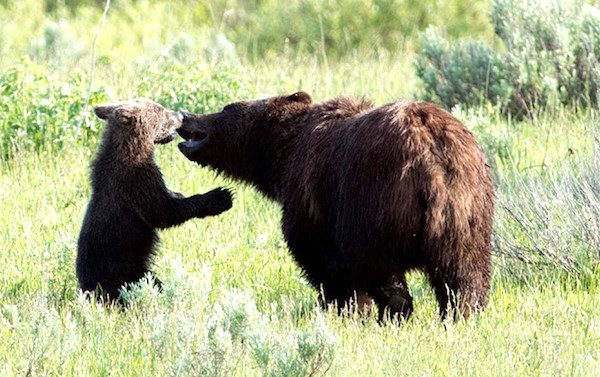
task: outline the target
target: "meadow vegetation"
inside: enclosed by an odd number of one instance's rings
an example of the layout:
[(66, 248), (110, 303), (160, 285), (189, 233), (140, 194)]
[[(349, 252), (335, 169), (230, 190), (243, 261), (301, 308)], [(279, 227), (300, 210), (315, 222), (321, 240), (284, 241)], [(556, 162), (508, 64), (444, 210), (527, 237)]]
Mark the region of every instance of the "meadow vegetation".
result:
[[(112, 375), (135, 376), (178, 375), (346, 376), (429, 375), (595, 375), (600, 368), (600, 125), (597, 91), (600, 12), (594, 1), (415, 1), (411, 0), (327, 1), (302, 0), (113, 1), (97, 41), (93, 83), (89, 81), (93, 41), (105, 2), (98, 0), (0, 1), (0, 366), (0, 375)], [(77, 291), (74, 267), (77, 237), (89, 195), (88, 170), (103, 124), (92, 115), (90, 104), (143, 95), (174, 109), (201, 112), (215, 111), (231, 101), (305, 89), (317, 101), (340, 95), (365, 96), (379, 105), (400, 98), (426, 98), (447, 107), (475, 133), (492, 166), (497, 195), (492, 288), (488, 309), (474, 320), (440, 323), (434, 296), (423, 274), (408, 276), (416, 310), (409, 322), (376, 324), (376, 317), (336, 316), (336, 309), (322, 310), (317, 305), (318, 292), (311, 288), (289, 254), (279, 229), (280, 209), (254, 190), (194, 165), (180, 155), (174, 143), (157, 148), (157, 158), (170, 188), (189, 195), (227, 184), (237, 192), (234, 208), (221, 216), (187, 224), (162, 233), (155, 269), (165, 285), (161, 293), (145, 280), (126, 291), (127, 311), (87, 302)]]

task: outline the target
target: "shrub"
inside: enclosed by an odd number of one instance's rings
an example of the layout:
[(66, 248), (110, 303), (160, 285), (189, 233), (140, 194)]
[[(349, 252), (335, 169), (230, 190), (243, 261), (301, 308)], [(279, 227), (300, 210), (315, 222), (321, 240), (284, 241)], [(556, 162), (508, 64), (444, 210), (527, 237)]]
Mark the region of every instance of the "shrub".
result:
[(438, 102), (449, 109), (458, 104), (477, 106), (487, 102), (500, 107), (504, 112), (518, 117), (534, 115), (537, 110), (560, 105), (580, 104), (586, 106), (598, 106), (597, 83), (600, 72), (599, 62), (600, 54), (600, 10), (589, 5), (583, 6), (579, 0), (570, 0), (563, 2), (526, 0), (494, 0), (491, 20), (496, 34), (507, 49), (502, 51), (491, 49), (479, 41), (470, 40), (451, 44), (438, 33), (430, 30), (422, 36), (421, 53), (416, 62), (417, 73), (424, 83), (424, 98)]
[[(216, 297), (217, 301), (208, 306), (205, 299), (211, 295), (211, 267), (203, 266), (201, 274), (185, 272), (180, 261), (172, 261), (168, 269), (160, 278), (165, 278), (161, 293), (150, 275), (120, 291), (122, 297), (133, 317), (141, 320), (139, 324), (145, 334), (150, 334), (149, 344), (155, 353), (161, 355), (170, 350), (175, 350), (171, 363), (162, 367), (174, 375), (228, 376), (249, 368), (258, 369), (265, 376), (314, 376), (324, 374), (332, 362), (335, 340), (322, 315), (318, 310), (306, 325), (300, 325), (292, 331), (287, 328), (280, 328), (280, 315), (288, 321), (292, 313), (271, 308), (268, 316), (258, 310), (255, 297), (251, 292), (234, 289), (226, 291)], [(253, 365), (243, 365), (248, 361)]]
[(46, 21), (43, 30), (42, 36), (34, 40), (29, 44), (28, 51), (29, 56), (35, 61), (39, 63), (48, 63), (53, 70), (67, 66), (74, 66), (75, 63), (85, 56), (86, 52), (85, 45), (77, 37), (74, 31), (65, 20), (56, 22), (52, 21)]
[[(77, 73), (68, 80), (59, 84), (52, 81), (46, 68), (29, 61), (25, 61), (18, 66), (9, 69), (0, 75), (0, 142), (2, 157), (10, 157), (15, 151), (32, 150), (57, 150), (78, 140), (85, 142), (93, 140), (98, 131), (99, 122), (87, 118), (85, 113), (87, 93), (83, 77)], [(101, 102), (106, 100), (106, 91), (102, 86), (90, 92), (90, 102)]]
[(165, 106), (177, 110), (183, 110), (197, 112), (206, 112), (218, 110), (225, 104), (235, 101), (248, 95), (242, 75), (237, 69), (227, 66), (211, 66), (200, 64), (182, 64), (167, 60), (162, 63), (146, 67), (140, 71), (137, 90), (139, 96), (151, 98)]
[[(9, 69), (0, 76), (0, 150), (3, 157), (11, 157), (17, 151), (55, 151), (76, 142), (92, 146), (96, 141), (103, 123), (91, 114), (91, 108), (87, 102), (87, 82), (83, 75), (75, 74), (65, 82), (55, 83), (48, 69), (29, 61), (25, 61), (21, 64)], [(201, 112), (212, 111), (227, 103), (244, 96), (244, 86), (240, 73), (231, 68), (196, 65), (185, 65), (170, 61), (143, 69), (133, 96), (143, 96), (148, 97), (170, 108)], [(90, 91), (89, 104), (97, 104), (108, 100), (108, 89), (101, 85)]]
[(202, 353), (202, 373), (206, 375), (228, 375), (235, 369), (238, 361), (248, 352), (263, 376), (312, 376), (324, 374), (332, 361), (335, 339), (325, 323), (319, 311), (305, 328), (292, 331), (274, 328), (269, 318), (258, 311), (253, 296), (246, 292), (233, 290), (226, 293), (216, 305), (206, 327), (206, 348)]
[(471, 106), (483, 103), (487, 100), (494, 105), (506, 105), (507, 99), (511, 97), (513, 90), (510, 85), (506, 65), (496, 52), (478, 41), (469, 41), (461, 43), (452, 43), (440, 37), (437, 33), (430, 29), (422, 37), (421, 55), (416, 62), (416, 72), (423, 82), (425, 100), (438, 102), (449, 109), (460, 104)]

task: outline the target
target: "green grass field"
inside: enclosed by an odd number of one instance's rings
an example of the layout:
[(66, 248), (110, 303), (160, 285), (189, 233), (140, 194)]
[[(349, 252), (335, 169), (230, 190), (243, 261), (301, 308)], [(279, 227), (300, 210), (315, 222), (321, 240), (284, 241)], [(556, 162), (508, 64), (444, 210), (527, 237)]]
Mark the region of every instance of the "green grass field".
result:
[[(434, 295), (424, 275), (411, 272), (408, 283), (417, 310), (408, 322), (377, 324), (376, 317), (338, 316), (334, 307), (323, 311), (317, 304), (318, 292), (307, 283), (300, 268), (293, 262), (279, 229), (280, 208), (250, 187), (223, 178), (186, 160), (173, 143), (157, 148), (157, 159), (169, 188), (190, 195), (224, 185), (236, 191), (234, 207), (219, 217), (197, 220), (163, 232), (154, 267), (165, 286), (161, 293), (144, 281), (127, 292), (128, 310), (92, 304), (78, 293), (74, 267), (77, 237), (90, 192), (88, 174), (102, 124), (91, 116), (86, 101), (91, 41), (102, 11), (98, 1), (26, 1), (19, 3), (0, 2), (0, 165), (0, 376), (323, 376), (596, 376), (600, 368), (600, 163), (600, 112), (593, 108), (568, 107), (544, 110), (531, 119), (514, 122), (492, 107), (452, 110), (475, 133), (493, 166), (498, 205), (495, 218), (493, 273), (490, 301), (485, 311), (470, 321), (440, 322)], [(138, 1), (115, 2), (99, 40), (92, 102), (144, 95), (176, 109), (213, 112), (232, 100), (305, 89), (318, 101), (338, 95), (366, 96), (379, 104), (417, 95), (422, 88), (413, 68), (418, 27), (401, 40), (378, 40), (377, 35), (395, 23), (371, 16), (364, 41), (355, 41), (326, 28), (347, 16), (346, 12), (321, 21), (323, 31), (280, 50), (272, 39), (285, 24), (258, 25), (240, 11), (241, 26), (230, 26), (218, 15), (237, 2), (215, 1), (159, 17), (166, 9), (175, 12), (175, 5)], [(450, 35), (489, 38), (490, 27), (482, 20), (490, 2), (476, 0), (470, 10), (450, 0), (437, 8), (459, 16), (455, 21), (439, 16), (426, 22), (446, 26)], [(73, 43), (66, 36), (58, 50), (43, 59), (28, 42), (27, 31), (43, 37), (45, 24), (65, 19), (84, 47), (80, 56), (71, 56)], [(292, 13), (316, 2), (294, 2), (287, 11), (271, 1), (244, 3), (248, 14)], [(222, 32), (236, 45), (236, 57), (231, 60), (211, 51), (220, 51), (209, 39), (211, 32)], [(164, 50), (166, 45), (177, 44), (170, 38), (185, 32), (202, 47), (181, 52), (182, 56)], [(121, 38), (118, 30), (128, 25), (131, 35)], [(403, 1), (402, 10), (388, 17), (400, 16), (412, 2)], [(367, 48), (370, 38), (377, 41), (375, 52)], [(319, 46), (320, 40), (331, 41), (340, 45)], [(173, 4), (192, 6), (189, 1), (179, 0)], [(254, 28), (246, 37), (242, 27)], [(399, 42), (397, 51), (387, 44)]]
[[(600, 282), (598, 272), (582, 277), (553, 273), (528, 276), (524, 283), (512, 278), (496, 264), (490, 302), (486, 311), (473, 321), (441, 324), (433, 294), (422, 275), (411, 274), (410, 287), (415, 299), (416, 313), (409, 323), (378, 325), (374, 319), (342, 318), (331, 312), (322, 313), (316, 306), (316, 292), (310, 288), (288, 254), (278, 227), (280, 211), (250, 188), (235, 185), (193, 165), (180, 157), (173, 144), (163, 147), (159, 159), (171, 187), (187, 194), (202, 192), (221, 184), (233, 185), (237, 194), (234, 208), (222, 216), (207, 220), (190, 222), (181, 227), (163, 232), (155, 269), (168, 287), (161, 295), (146, 285), (137, 294), (134, 308), (123, 312), (90, 304), (77, 295), (74, 268), (76, 238), (89, 192), (86, 172), (90, 151), (79, 148), (54, 156), (32, 155), (2, 167), (0, 220), (2, 230), (0, 264), (4, 266), (0, 282), (1, 375), (102, 375), (156, 375), (217, 373), (223, 375), (305, 375), (306, 370), (297, 365), (298, 346), (294, 331), (305, 331), (323, 342), (324, 363), (318, 370), (327, 375), (592, 375), (600, 368)], [(231, 341), (225, 336), (217, 340), (225, 344), (214, 345), (208, 329), (216, 319), (226, 330), (231, 322), (244, 324)], [(248, 341), (264, 330), (271, 360), (266, 364), (257, 361), (253, 353), (257, 347)], [(236, 313), (219, 317), (217, 303)], [(222, 352), (223, 359), (214, 360), (209, 352)]]

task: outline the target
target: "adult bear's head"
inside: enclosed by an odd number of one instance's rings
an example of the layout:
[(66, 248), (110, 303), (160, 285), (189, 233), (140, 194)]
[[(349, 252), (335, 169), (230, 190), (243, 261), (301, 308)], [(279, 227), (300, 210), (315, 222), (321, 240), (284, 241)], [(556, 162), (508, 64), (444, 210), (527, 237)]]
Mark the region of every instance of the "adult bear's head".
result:
[(225, 106), (221, 112), (203, 115), (184, 113), (182, 126), (177, 131), (186, 141), (179, 143), (179, 150), (190, 160), (198, 163), (203, 166), (209, 166), (232, 177), (255, 185), (269, 196), (273, 194), (275, 181), (279, 178), (281, 164), (286, 157), (290, 144), (301, 130), (304, 119), (312, 105), (311, 97), (307, 93), (299, 92), (289, 95), (277, 96), (259, 100), (236, 102)]

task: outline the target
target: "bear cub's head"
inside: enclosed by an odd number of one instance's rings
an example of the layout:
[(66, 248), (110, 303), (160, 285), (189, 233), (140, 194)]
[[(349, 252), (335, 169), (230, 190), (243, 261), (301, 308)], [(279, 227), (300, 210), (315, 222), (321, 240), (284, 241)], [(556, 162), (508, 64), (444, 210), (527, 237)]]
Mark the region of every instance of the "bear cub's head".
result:
[(234, 176), (244, 179), (250, 169), (257, 169), (266, 164), (268, 159), (276, 158), (277, 150), (285, 147), (286, 142), (299, 132), (304, 115), (308, 113), (312, 105), (312, 98), (305, 92), (298, 92), (290, 95), (275, 96), (263, 99), (237, 102), (225, 106), (220, 112), (209, 114), (199, 114), (183, 113), (183, 126), (176, 131), (186, 140), (179, 144), (179, 149), (187, 158), (204, 166), (210, 166)]
[(181, 114), (164, 108), (160, 105), (151, 100), (142, 98), (98, 105), (94, 107), (95, 114), (101, 119), (106, 120), (110, 126), (119, 130), (118, 132), (123, 132), (132, 137), (141, 138), (153, 143), (165, 144), (175, 139), (177, 135), (176, 130), (181, 126), (183, 118)]

